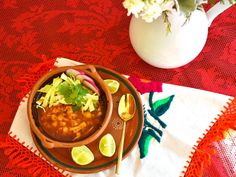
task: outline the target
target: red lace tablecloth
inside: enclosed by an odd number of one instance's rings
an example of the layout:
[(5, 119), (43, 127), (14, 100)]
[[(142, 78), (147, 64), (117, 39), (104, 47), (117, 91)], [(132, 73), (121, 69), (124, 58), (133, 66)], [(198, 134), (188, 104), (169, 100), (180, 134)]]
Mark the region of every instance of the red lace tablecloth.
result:
[[(135, 53), (130, 43), (128, 33), (128, 29), (130, 18), (126, 16), (126, 11), (122, 6), (121, 1), (105, 0), (107, 1), (89, 0), (41, 1), (13, 0), (1, 0), (0, 5), (0, 64), (1, 68), (0, 73), (0, 137), (3, 139), (8, 132), (19, 103), (22, 96), (32, 83), (29, 80), (29, 85), (22, 85), (21, 79), (33, 69), (40, 68), (41, 63), (49, 62), (56, 57), (67, 57), (82, 62), (102, 65), (115, 70), (121, 73), (155, 81), (159, 81), (202, 89), (233, 96), (236, 96), (236, 5), (233, 6), (216, 18), (209, 29), (209, 34), (207, 42), (203, 50), (194, 61), (184, 67), (166, 70), (153, 67), (142, 61)], [(2, 150), (0, 152), (0, 176), (30, 176), (26, 170), (17, 168), (8, 161)], [(218, 169), (215, 167), (222, 167), (222, 162), (217, 155), (213, 157), (219, 160), (214, 165), (205, 172), (205, 176), (212, 176), (212, 169)]]

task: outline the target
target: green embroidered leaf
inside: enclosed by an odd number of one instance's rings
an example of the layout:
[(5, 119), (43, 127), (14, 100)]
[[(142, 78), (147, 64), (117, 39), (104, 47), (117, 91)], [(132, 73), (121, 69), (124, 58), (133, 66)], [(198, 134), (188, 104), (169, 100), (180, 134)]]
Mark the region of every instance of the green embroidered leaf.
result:
[(158, 140), (159, 144), (161, 140), (160, 138), (153, 129), (148, 129), (147, 131), (149, 135), (150, 135), (154, 138), (155, 138), (157, 142)]
[(159, 118), (153, 110), (148, 110), (149, 114), (156, 120), (158, 121), (161, 126), (161, 127), (166, 128), (167, 125)]
[(149, 97), (149, 105), (153, 111), (153, 103), (152, 99), (153, 99), (154, 92), (150, 92)]
[(150, 128), (157, 132), (159, 135), (160, 136), (162, 137), (163, 133), (160, 129), (151, 124), (147, 119), (144, 119), (144, 124), (145, 126)]
[(150, 141), (152, 138), (152, 136), (148, 134), (146, 130), (143, 130), (141, 137), (138, 144), (139, 145), (140, 153), (140, 157), (141, 159), (147, 156), (148, 152), (148, 148), (149, 148)]
[[(154, 137), (156, 141), (160, 143), (161, 139), (163, 133), (162, 130), (156, 127), (149, 122), (147, 118), (147, 112), (156, 120), (157, 120), (162, 127), (163, 128), (165, 128), (167, 126), (159, 117), (159, 115), (161, 115), (165, 113), (168, 109), (172, 100), (173, 100), (174, 95), (168, 97), (164, 99), (156, 101), (153, 105), (153, 100), (154, 92), (150, 92), (149, 97), (149, 105), (151, 109), (149, 109), (146, 111), (145, 105), (143, 105), (144, 113), (144, 126), (142, 134), (138, 143), (140, 150), (140, 157), (141, 159), (147, 156), (149, 147), (150, 141)], [(156, 110), (158, 113), (158, 114), (155, 112)]]
[(157, 116), (161, 116), (162, 115), (168, 110), (171, 103), (174, 97), (174, 95), (170, 96), (166, 98), (161, 100), (157, 100), (153, 105), (152, 108), (155, 110), (153, 110)]
[(155, 111), (159, 106), (167, 103), (171, 98), (171, 96), (166, 98), (165, 98), (161, 100), (158, 100), (153, 103), (153, 107)]

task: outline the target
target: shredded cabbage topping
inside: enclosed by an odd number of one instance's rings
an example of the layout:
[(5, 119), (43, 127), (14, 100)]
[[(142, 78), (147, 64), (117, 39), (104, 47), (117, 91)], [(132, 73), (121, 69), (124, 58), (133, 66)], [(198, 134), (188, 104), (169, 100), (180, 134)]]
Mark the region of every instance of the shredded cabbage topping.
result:
[(84, 86), (83, 85), (80, 80), (76, 79), (72, 76), (68, 76), (64, 73), (62, 73), (60, 77), (54, 78), (52, 83), (46, 85), (38, 90), (38, 92), (44, 93), (42, 97), (36, 102), (37, 106), (37, 107), (45, 109), (47, 107), (55, 106), (59, 104), (72, 105), (73, 110), (75, 111), (81, 109), (83, 110), (81, 111), (90, 111), (90, 112), (94, 111), (97, 107), (99, 100), (99, 96), (97, 93), (93, 93), (93, 91)]

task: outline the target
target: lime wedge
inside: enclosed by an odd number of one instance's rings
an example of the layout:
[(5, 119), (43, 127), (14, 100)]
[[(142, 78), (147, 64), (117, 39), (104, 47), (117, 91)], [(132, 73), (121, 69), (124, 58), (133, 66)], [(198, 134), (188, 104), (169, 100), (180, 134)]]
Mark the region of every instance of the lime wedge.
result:
[(111, 79), (106, 79), (104, 80), (108, 87), (111, 93), (112, 94), (116, 93), (118, 91), (120, 84), (118, 81)]
[(102, 155), (107, 156), (105, 157), (110, 157), (114, 155), (116, 148), (116, 147), (115, 141), (112, 135), (108, 133), (108, 134), (105, 135), (100, 139), (99, 144), (99, 149)]
[(94, 160), (94, 156), (90, 149), (87, 146), (83, 145), (84, 146), (74, 147), (72, 148), (71, 153), (72, 158), (74, 162), (80, 165), (86, 165), (90, 163)]

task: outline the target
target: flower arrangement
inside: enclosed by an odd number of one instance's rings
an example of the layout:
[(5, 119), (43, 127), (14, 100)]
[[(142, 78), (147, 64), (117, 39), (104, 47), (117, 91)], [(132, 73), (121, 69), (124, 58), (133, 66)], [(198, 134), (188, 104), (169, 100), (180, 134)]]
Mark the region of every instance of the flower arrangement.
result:
[[(182, 13), (186, 16), (186, 20), (190, 17), (192, 12), (196, 10), (197, 8), (201, 8), (202, 4), (207, 3), (208, 3), (208, 1), (206, 0), (124, 0), (123, 3), (124, 9), (125, 7), (128, 11), (128, 16), (132, 14), (137, 18), (140, 17), (147, 22), (151, 22), (156, 19), (160, 16), (163, 15), (164, 19), (164, 21), (167, 25), (167, 30), (170, 31), (171, 26), (169, 21), (168, 18), (168, 14), (172, 12), (174, 10), (176, 10)], [(214, 4), (216, 0), (209, 0), (209, 1), (209, 3)], [(231, 3), (235, 3), (236, 1), (236, 0), (227, 0)], [(223, 0), (219, 0), (223, 3), (225, 1)]]

